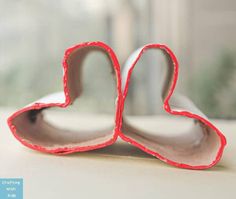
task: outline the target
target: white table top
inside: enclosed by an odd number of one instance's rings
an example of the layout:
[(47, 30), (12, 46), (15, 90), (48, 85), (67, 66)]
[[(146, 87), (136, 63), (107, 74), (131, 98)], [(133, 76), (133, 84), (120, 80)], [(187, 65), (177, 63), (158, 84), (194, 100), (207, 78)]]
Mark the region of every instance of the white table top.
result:
[(216, 199), (221, 198), (234, 198), (236, 193), (236, 121), (225, 121), (221, 120), (215, 121), (217, 126), (223, 131), (227, 138), (228, 143), (223, 157), (220, 163), (212, 169), (201, 171), (186, 170), (172, 167), (165, 164), (153, 157), (128, 144), (121, 141), (110, 147), (89, 152), (80, 153), (64, 156), (55, 156), (30, 150), (20, 144), (12, 135), (6, 124), (6, 119), (12, 111), (0, 109), (1, 126), (0, 133), (0, 178), (21, 177), (24, 179), (24, 199), (42, 199), (89, 198), (109, 198), (116, 199), (120, 198), (151, 199), (177, 198), (186, 199), (212, 198)]

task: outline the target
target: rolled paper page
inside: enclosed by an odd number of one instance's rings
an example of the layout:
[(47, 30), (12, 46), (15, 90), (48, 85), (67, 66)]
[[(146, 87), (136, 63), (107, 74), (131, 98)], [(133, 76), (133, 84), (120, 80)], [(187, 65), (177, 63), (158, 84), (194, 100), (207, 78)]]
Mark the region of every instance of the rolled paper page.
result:
[[(65, 154), (80, 151), (85, 151), (100, 148), (114, 143), (118, 135), (118, 129), (120, 118), (119, 108), (121, 101), (121, 90), (120, 67), (117, 59), (112, 49), (102, 42), (85, 42), (87, 43), (82, 43), (66, 50), (63, 61), (63, 76), (64, 92), (56, 93), (49, 95), (30, 104), (18, 111), (8, 118), (8, 124), (14, 136), (24, 145), (32, 149), (44, 152), (61, 154)], [(106, 57), (110, 64), (116, 81), (116, 85), (115, 89), (117, 94), (116, 105), (114, 120), (114, 125), (110, 128), (105, 129), (92, 132), (86, 132), (74, 131), (58, 127), (58, 126), (47, 121), (44, 116), (44, 112), (48, 109), (54, 107), (65, 109), (73, 103), (83, 92), (81, 72), (83, 66), (83, 62), (88, 54), (92, 52), (102, 52)], [(90, 83), (96, 82), (96, 78), (91, 78)]]
[[(156, 129), (156, 132), (150, 132), (137, 127), (134, 123), (130, 122), (123, 112), (123, 121), (120, 127), (120, 137), (124, 140), (130, 143), (148, 153), (171, 165), (182, 168), (195, 169), (205, 169), (213, 166), (220, 160), (226, 143), (226, 139), (219, 129), (216, 128), (209, 120), (187, 97), (177, 94), (173, 94), (176, 84), (178, 76), (178, 63), (174, 54), (167, 46), (159, 44), (149, 44), (135, 51), (129, 58), (125, 64), (122, 73), (122, 84), (123, 98), (124, 100), (122, 104), (121, 113), (126, 106), (125, 101), (130, 85), (132, 81), (131, 77), (135, 75), (135, 71), (134, 69), (143, 54), (151, 50), (156, 51), (161, 51), (164, 55), (168, 65), (166, 77), (162, 89), (159, 90), (163, 105), (163, 109), (169, 114), (174, 115), (174, 117), (184, 117), (191, 121), (192, 118), (192, 124), (188, 129), (183, 132), (179, 132), (172, 134), (165, 134), (165, 127), (162, 129)], [(175, 126), (174, 131), (178, 131), (179, 130), (178, 126)], [(170, 120), (169, 125), (174, 122)], [(163, 130), (163, 133), (157, 133)]]

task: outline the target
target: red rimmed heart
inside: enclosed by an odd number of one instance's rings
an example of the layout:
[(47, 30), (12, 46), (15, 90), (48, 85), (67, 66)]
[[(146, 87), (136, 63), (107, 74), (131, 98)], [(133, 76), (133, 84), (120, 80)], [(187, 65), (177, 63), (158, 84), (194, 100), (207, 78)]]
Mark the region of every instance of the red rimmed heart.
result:
[[(63, 74), (64, 92), (51, 95), (37, 101), (18, 111), (8, 118), (8, 124), (15, 137), (26, 146), (39, 151), (60, 154), (64, 154), (101, 148), (114, 143), (118, 136), (137, 147), (171, 165), (183, 168), (196, 169), (206, 169), (216, 164), (221, 158), (226, 141), (222, 133), (208, 120), (206, 116), (193, 105), (186, 97), (173, 95), (178, 75), (178, 63), (176, 58), (172, 51), (164, 45), (154, 44), (147, 45), (137, 50), (128, 60), (125, 66), (123, 76), (123, 95), (121, 89), (121, 84), (120, 69), (118, 61), (112, 49), (103, 43), (99, 42), (90, 42), (80, 44), (71, 48), (66, 51), (63, 62), (64, 76)], [(116, 82), (117, 98), (115, 120), (114, 128), (104, 132), (100, 132), (91, 138), (87, 139), (81, 141), (81, 137), (68, 137), (57, 128), (44, 121), (42, 113), (44, 109), (54, 107), (65, 108), (73, 103), (74, 100), (79, 97), (82, 91), (82, 86), (80, 69), (84, 58), (90, 52), (95, 50), (103, 52), (107, 55), (114, 70), (116, 75)], [(164, 103), (164, 109), (168, 114), (183, 116), (194, 119), (194, 125), (188, 134), (192, 139), (186, 139), (185, 134), (177, 137), (167, 137), (152, 135), (148, 132), (143, 131), (128, 123), (124, 120), (122, 124), (122, 116), (126, 97), (128, 93), (129, 82), (135, 66), (142, 55), (149, 49), (158, 49), (163, 51), (166, 56), (169, 64), (167, 76), (162, 92), (162, 96)]]
[[(63, 61), (63, 74), (64, 92), (51, 94), (31, 104), (16, 112), (8, 118), (8, 124), (14, 136), (24, 145), (32, 149), (44, 152), (60, 154), (64, 154), (95, 149), (107, 146), (113, 144), (116, 140), (118, 136), (118, 130), (120, 114), (119, 109), (121, 101), (121, 90), (120, 67), (115, 54), (111, 48), (102, 42), (85, 42), (87, 43), (82, 43), (66, 50)], [(82, 92), (81, 68), (82, 68), (83, 61), (89, 53), (95, 51), (99, 51), (106, 55), (115, 74), (116, 86), (117, 99), (116, 100), (116, 111), (113, 128), (110, 128), (101, 132), (95, 132), (92, 136), (86, 134), (81, 136), (79, 132), (74, 132), (69, 130), (61, 129), (51, 124), (44, 119), (43, 112), (47, 109), (53, 107), (65, 108), (71, 105), (75, 99), (79, 97)]]
[[(149, 44), (137, 50), (130, 56), (123, 69), (122, 78), (123, 104), (122, 102), (121, 112), (123, 112), (123, 122), (120, 127), (121, 131), (119, 136), (124, 140), (150, 154), (171, 165), (182, 168), (195, 169), (205, 169), (214, 166), (221, 158), (226, 143), (226, 139), (219, 129), (216, 128), (208, 119), (190, 100), (183, 96), (177, 95), (172, 95), (175, 88), (178, 76), (178, 62), (174, 54), (167, 46), (159, 44)], [(166, 78), (161, 93), (162, 99), (164, 104), (163, 108), (169, 115), (180, 116), (193, 119), (194, 121), (191, 129), (185, 132), (181, 132), (176, 135), (170, 135), (154, 133), (143, 129), (141, 129), (127, 121), (123, 109), (125, 109), (125, 101), (128, 94), (128, 89), (130, 85), (131, 79), (135, 72), (133, 71), (136, 65), (141, 58), (143, 54), (152, 49), (153, 50), (161, 50), (164, 54), (167, 60), (168, 66)], [(178, 126), (175, 126), (175, 130), (178, 131)]]

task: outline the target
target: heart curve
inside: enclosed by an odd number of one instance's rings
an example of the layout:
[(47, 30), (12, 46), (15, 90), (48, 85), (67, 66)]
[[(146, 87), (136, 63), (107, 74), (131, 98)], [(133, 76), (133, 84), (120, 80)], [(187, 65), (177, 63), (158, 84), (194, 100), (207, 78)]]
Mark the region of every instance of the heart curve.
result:
[[(167, 46), (159, 44), (148, 44), (134, 52), (127, 61), (123, 71), (122, 80), (120, 73), (120, 66), (115, 54), (111, 48), (102, 42), (86, 42), (70, 48), (65, 52), (63, 63), (64, 75), (63, 73), (64, 92), (51, 95), (41, 99), (31, 104), (16, 112), (8, 118), (8, 124), (14, 136), (24, 145), (35, 150), (56, 154), (65, 154), (84, 151), (91, 150), (107, 146), (113, 144), (119, 137), (148, 153), (171, 165), (182, 168), (195, 169), (205, 169), (214, 166), (220, 159), (227, 141), (224, 136), (193, 103), (185, 97), (173, 95), (178, 76), (178, 62), (173, 52)], [(65, 108), (71, 104), (82, 92), (80, 72), (78, 67), (71, 71), (70, 68), (76, 63), (80, 66), (87, 54), (94, 50), (102, 51), (109, 59), (116, 76), (116, 86), (117, 94), (115, 120), (114, 129), (109, 134), (94, 138), (86, 142), (67, 143), (67, 145), (60, 146), (61, 142), (49, 147), (42, 145), (44, 143), (38, 143), (37, 132), (43, 132), (45, 129), (50, 131), (52, 127), (43, 121), (41, 111), (46, 108), (55, 107)], [(173, 148), (173, 143), (169, 142), (166, 138), (160, 137), (151, 137), (147, 132), (143, 132), (131, 125), (124, 119), (123, 114), (125, 106), (125, 102), (128, 92), (129, 84), (133, 70), (144, 52), (151, 49), (162, 50), (166, 56), (167, 60), (169, 64), (168, 73), (162, 93), (164, 109), (167, 113), (176, 116), (184, 116), (188, 118), (194, 119), (194, 132), (198, 134), (193, 144), (182, 142), (185, 138), (181, 140), (181, 144), (177, 143)], [(35, 122), (41, 124), (38, 126), (34, 126)], [(77, 80), (78, 75), (80, 78)], [(175, 108), (172, 108), (174, 104)]]
[[(119, 108), (121, 101), (121, 89), (120, 68), (118, 60), (115, 54), (111, 48), (102, 42), (85, 42), (72, 47), (66, 50), (63, 61), (63, 74), (64, 92), (57, 93), (47, 96), (32, 103), (11, 115), (7, 121), (10, 128), (14, 136), (24, 145), (32, 149), (44, 152), (58, 154), (65, 154), (82, 151), (86, 151), (104, 147), (113, 144), (116, 140), (118, 136), (118, 130), (120, 114)], [(65, 108), (72, 104), (74, 100), (78, 97), (82, 91), (80, 72), (80, 68), (82, 67), (82, 63), (86, 56), (88, 54), (93, 51), (99, 51), (105, 54), (110, 62), (112, 69), (115, 74), (117, 95), (116, 104), (116, 111), (114, 129), (106, 133), (108, 134), (97, 135), (97, 137), (85, 138), (88, 140), (83, 140), (79, 137), (66, 137), (64, 131), (46, 122), (41, 113), (43, 109), (54, 107)], [(42, 134), (46, 133), (46, 135)]]
[[(150, 133), (144, 131), (136, 128), (128, 123), (123, 115), (123, 123), (121, 119), (120, 132), (120, 136), (124, 141), (128, 142), (146, 152), (173, 166), (190, 169), (205, 169), (214, 166), (221, 158), (226, 143), (226, 139), (219, 129), (217, 129), (199, 109), (189, 100), (185, 97), (181, 96), (172, 96), (174, 90), (177, 82), (179, 65), (177, 59), (172, 51), (167, 46), (160, 44), (148, 44), (135, 51), (128, 59), (122, 71), (122, 83), (123, 101), (121, 109), (123, 113), (125, 105), (125, 100), (127, 96), (131, 77), (133, 73), (133, 70), (143, 54), (149, 50), (161, 50), (164, 54), (168, 62), (168, 72), (164, 87), (162, 91), (163, 107), (165, 111), (169, 114), (177, 116), (182, 116), (194, 119), (193, 131), (195, 135), (196, 139), (190, 143), (183, 142), (187, 138), (183, 136), (179, 138), (179, 143), (170, 138), (150, 135)], [(175, 105), (175, 109), (171, 107)], [(169, 103), (170, 99), (172, 103)]]

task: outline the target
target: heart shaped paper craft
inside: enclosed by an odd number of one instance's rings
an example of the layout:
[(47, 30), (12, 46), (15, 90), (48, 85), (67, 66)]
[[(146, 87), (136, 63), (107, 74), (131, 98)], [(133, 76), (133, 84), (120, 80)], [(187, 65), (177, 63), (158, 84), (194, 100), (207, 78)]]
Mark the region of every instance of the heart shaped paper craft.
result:
[[(121, 102), (121, 90), (120, 67), (116, 56), (111, 48), (102, 42), (88, 42), (77, 45), (66, 50), (63, 62), (63, 73), (64, 92), (51, 94), (29, 105), (18, 111), (8, 118), (8, 124), (15, 137), (23, 144), (28, 147), (39, 151), (60, 154), (65, 154), (80, 151), (85, 151), (100, 148), (114, 143), (118, 136), (119, 116), (120, 113), (118, 108)], [(116, 106), (116, 114), (114, 120), (114, 128), (106, 130), (102, 132), (95, 132), (92, 136), (83, 132), (82, 136), (80, 132), (75, 132), (59, 128), (47, 122), (43, 116), (43, 110), (52, 107), (56, 107), (65, 108), (73, 103), (75, 99), (79, 97), (82, 91), (81, 69), (86, 55), (94, 51), (99, 51), (106, 55), (115, 74), (117, 95)], [(91, 82), (96, 81), (94, 78)]]
[[(185, 117), (193, 119), (193, 124), (190, 130), (181, 134), (171, 136), (169, 135), (154, 135), (131, 125), (126, 119), (123, 112), (123, 122), (121, 129), (120, 137), (124, 140), (130, 143), (148, 153), (171, 165), (178, 167), (192, 169), (203, 169), (211, 167), (219, 161), (222, 155), (226, 142), (225, 137), (190, 100), (183, 96), (177, 95), (176, 94), (172, 96), (178, 77), (178, 63), (174, 54), (167, 46), (158, 44), (149, 44), (139, 49), (132, 54), (127, 61), (123, 69), (122, 76), (122, 87), (124, 100), (123, 107), (127, 96), (131, 78), (134, 73), (134, 69), (137, 63), (143, 54), (150, 50), (162, 51), (167, 61), (168, 65), (167, 73), (162, 91), (160, 91), (164, 105), (163, 107), (166, 112), (173, 115)], [(178, 131), (178, 126), (176, 126), (174, 130)], [(120, 108), (123, 110), (124, 107)], [(161, 129), (156, 129), (160, 131)]]
[[(176, 58), (172, 51), (164, 45), (156, 44), (147, 45), (139, 49), (132, 54), (126, 63), (123, 71), (122, 80), (122, 91), (121, 87), (120, 67), (117, 59), (112, 49), (103, 43), (99, 42), (89, 42), (80, 44), (71, 48), (66, 51), (63, 62), (64, 76), (63, 74), (64, 86), (64, 92), (50, 95), (33, 103), (18, 111), (8, 118), (8, 124), (15, 137), (23, 144), (33, 149), (45, 152), (60, 154), (65, 154), (80, 151), (86, 151), (107, 146), (115, 142), (118, 136), (137, 147), (150, 154), (171, 165), (183, 168), (196, 169), (204, 169), (214, 166), (220, 159), (227, 141), (224, 136), (190, 100), (185, 97), (176, 94), (172, 96), (178, 76), (178, 63)], [(81, 139), (79, 133), (76, 133), (77, 136), (72, 136), (67, 132), (53, 126), (44, 120), (41, 110), (52, 107), (58, 107), (65, 108), (74, 102), (74, 100), (80, 96), (82, 89), (81, 75), (80, 71), (83, 61), (87, 54), (92, 51), (100, 51), (106, 54), (116, 74), (117, 96), (115, 122), (113, 130), (95, 133), (95, 136)], [(168, 136), (152, 135), (128, 123), (124, 116), (122, 122), (122, 116), (128, 91), (130, 79), (133, 73), (133, 70), (144, 52), (148, 51), (149, 49), (160, 50), (164, 53), (168, 63), (168, 68), (165, 83), (161, 93), (164, 105), (164, 110), (171, 115), (186, 117), (194, 120), (193, 125), (189, 132), (178, 136)]]

